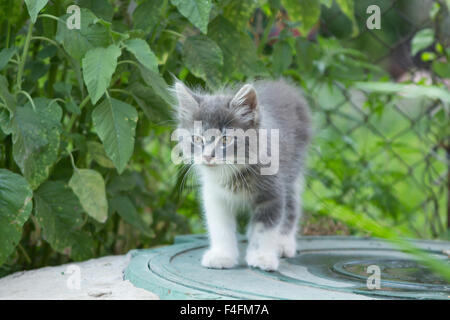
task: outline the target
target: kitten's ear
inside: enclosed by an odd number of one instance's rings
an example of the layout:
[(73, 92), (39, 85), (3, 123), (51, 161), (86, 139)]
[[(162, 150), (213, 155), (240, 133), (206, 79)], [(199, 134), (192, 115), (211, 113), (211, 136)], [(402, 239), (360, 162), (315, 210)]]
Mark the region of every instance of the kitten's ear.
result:
[(198, 96), (185, 86), (182, 82), (178, 81), (175, 84), (174, 89), (178, 102), (180, 115), (182, 115), (186, 113), (190, 113), (199, 107), (199, 105), (200, 97)]
[(248, 106), (252, 111), (256, 110), (258, 104), (257, 99), (257, 95), (255, 90), (253, 86), (249, 84), (246, 84), (238, 91), (232, 100), (230, 104), (233, 106)]

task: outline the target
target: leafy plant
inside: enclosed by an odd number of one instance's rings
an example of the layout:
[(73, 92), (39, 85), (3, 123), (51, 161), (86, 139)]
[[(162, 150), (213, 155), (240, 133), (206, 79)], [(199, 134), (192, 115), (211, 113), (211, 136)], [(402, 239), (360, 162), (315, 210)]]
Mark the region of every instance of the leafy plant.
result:
[[(322, 100), (339, 94), (341, 89), (370, 91), (366, 106), (380, 117), (386, 114), (386, 104), (398, 96), (396, 90), (448, 102), (448, 94), (441, 87), (392, 83), (383, 69), (370, 63), (371, 48), (344, 45), (341, 38), (356, 36), (362, 29), (355, 12), (361, 13), (360, 2), (345, 0), (296, 1), (290, 0), (254, 0), (248, 1), (220, 0), (135, 0), (131, 1), (93, 0), (26, 0), (24, 6), (20, 1), (2, 0), (0, 4), (0, 165), (0, 263), (0, 275), (24, 268), (32, 268), (109, 254), (124, 253), (131, 249), (170, 243), (176, 234), (203, 231), (196, 192), (186, 168), (177, 168), (170, 162), (173, 96), (168, 88), (174, 76), (190, 84), (215, 89), (227, 83), (262, 77), (289, 77), (304, 88), (315, 114), (331, 123), (332, 112)], [(392, 227), (405, 228), (407, 206), (401, 195), (387, 182), (400, 176), (399, 170), (388, 170), (376, 165), (378, 175), (367, 169), (368, 155), (355, 159), (350, 152), (338, 152), (343, 147), (354, 151), (365, 144), (346, 134), (336, 143), (337, 132), (327, 128), (321, 131), (313, 146), (323, 154), (310, 167), (311, 185), (320, 189), (327, 199), (366, 215), (374, 214), (386, 218)], [(444, 78), (448, 67), (448, 50), (444, 41), (434, 39), (432, 68), (438, 76)], [(321, 30), (321, 18), (331, 12), (340, 13), (345, 31), (334, 29), (332, 35)], [(67, 23), (74, 13), (67, 13), (67, 8), (74, 3), (80, 7), (80, 29), (68, 28)], [(430, 35), (427, 31), (428, 37), (416, 38), (414, 51), (429, 50)], [(306, 205), (319, 201), (308, 191)], [(440, 116), (440, 128), (446, 123), (447, 113)], [(440, 6), (435, 19), (440, 19), (443, 10)], [(442, 38), (440, 32), (434, 32), (434, 38)], [(323, 88), (332, 93), (323, 95)]]

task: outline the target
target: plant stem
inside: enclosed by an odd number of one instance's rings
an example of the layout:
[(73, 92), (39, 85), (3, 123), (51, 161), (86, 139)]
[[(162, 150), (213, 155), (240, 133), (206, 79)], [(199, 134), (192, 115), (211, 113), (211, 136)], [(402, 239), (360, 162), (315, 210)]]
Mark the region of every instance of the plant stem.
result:
[(32, 37), (31, 40), (41, 40), (46, 41), (52, 44), (58, 48), (59, 50), (60, 48), (58, 44), (58, 43), (53, 40), (46, 37), (40, 36), (34, 36), (36, 37)]
[(77, 169), (76, 164), (75, 166), (75, 161), (71, 152), (67, 150), (68, 151), (68, 155), (70, 156), (71, 163), (74, 171), (78, 170)]
[(139, 104), (136, 97), (133, 93), (126, 91), (127, 90), (112, 88), (114, 89), (109, 89), (110, 92), (115, 92), (125, 94), (132, 98), (135, 102)]
[(19, 66), (17, 80), (17, 87), (20, 92), (21, 88), (23, 72), (28, 52), (33, 30), (34, 25), (30, 20), (30, 22), (26, 38), (22, 56)]
[(32, 263), (32, 262), (29, 256), (25, 250), (19, 242), (18, 247), (20, 251), (21, 251), (27, 262), (27, 263), (31, 265)]
[(139, 64), (132, 60), (122, 60), (118, 62), (117, 65), (126, 64), (131, 64), (139, 68)]
[(163, 32), (171, 34), (183, 39), (184, 39), (187, 37), (185, 36), (184, 35), (173, 30), (167, 29), (166, 29), (161, 32)]
[[(4, 47), (9, 48), (10, 42), (11, 28), (11, 24), (9, 20), (7, 22), (7, 31), (6, 42), (6, 46)], [(8, 7), (11, 7), (12, 5), (11, 0), (9, 0), (8, 3)]]
[(50, 14), (40, 14), (39, 13), (38, 18), (49, 18), (60, 22), (65, 23), (63, 20), (58, 17), (55, 16)]
[(111, 92), (116, 92), (126, 94), (132, 96), (132, 94), (131, 93), (127, 91), (122, 89), (113, 88), (108, 90)]
[[(70, 118), (67, 130), (67, 132), (71, 132), (72, 127), (78, 115), (72, 114), (71, 118)], [(90, 96), (89, 95), (84, 98), (84, 99), (80, 104), (79, 109), (80, 107), (80, 112), (84, 106), (89, 102), (90, 98)]]
[(56, 57), (52, 57), (50, 60), (50, 64), (51, 66), (49, 71), (48, 80), (47, 93), (49, 97), (52, 97), (54, 95), (54, 91), (53, 86), (56, 80), (57, 75), (58, 71), (59, 64), (58, 63), (58, 58)]
[(31, 104), (32, 107), (34, 111), (36, 111), (36, 107), (33, 100), (29, 94), (29, 93), (23, 90), (21, 90), (16, 94), (21, 94), (25, 95)]
[(10, 40), (11, 26), (8, 20), (7, 27), (7, 31), (6, 44), (6, 48), (9, 48)]
[(269, 34), (272, 27), (276, 19), (276, 15), (274, 12), (267, 23), (266, 27), (265, 27), (261, 38), (259, 43), (258, 44), (257, 51), (260, 55), (261, 54), (268, 39)]

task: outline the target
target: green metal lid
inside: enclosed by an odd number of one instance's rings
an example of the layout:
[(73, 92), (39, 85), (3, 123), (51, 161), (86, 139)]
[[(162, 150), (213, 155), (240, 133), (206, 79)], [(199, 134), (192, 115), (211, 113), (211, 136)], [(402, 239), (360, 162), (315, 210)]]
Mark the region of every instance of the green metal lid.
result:
[[(246, 267), (243, 257), (247, 245), (243, 237), (240, 241), (241, 262), (236, 268), (224, 270), (208, 269), (201, 266), (201, 258), (208, 245), (207, 238), (203, 235), (178, 236), (174, 245), (148, 250), (132, 250), (132, 259), (125, 272), (125, 278), (131, 281), (134, 285), (156, 293), (162, 299), (363, 299), (386, 298), (439, 299), (450, 299), (450, 284), (419, 264), (408, 255), (397, 250), (390, 244), (380, 239), (347, 237), (298, 237), (298, 254), (293, 258), (281, 259), (279, 270), (275, 272), (267, 272)], [(436, 241), (413, 241), (415, 245), (429, 252), (437, 258), (449, 262), (448, 256), (442, 252), (450, 248), (450, 242)], [(380, 272), (380, 289), (368, 289), (367, 278), (373, 274), (367, 272), (367, 266), (375, 265)]]

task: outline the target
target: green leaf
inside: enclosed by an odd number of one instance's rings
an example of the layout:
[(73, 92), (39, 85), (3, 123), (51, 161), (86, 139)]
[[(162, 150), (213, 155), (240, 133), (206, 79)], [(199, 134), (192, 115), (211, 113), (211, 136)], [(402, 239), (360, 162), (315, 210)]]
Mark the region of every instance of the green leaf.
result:
[(273, 64), (272, 66), (274, 74), (277, 76), (281, 75), (286, 69), (288, 69), (292, 62), (293, 57), (291, 45), (286, 41), (279, 41), (274, 45), (273, 58)]
[(20, 240), (22, 235), (22, 228), (24, 224), (28, 219), (32, 209), (32, 191), (26, 180), (21, 176), (5, 169), (0, 169), (0, 265), (2, 265), (13, 251)]
[(73, 174), (69, 182), (69, 186), (73, 191), (80, 201), (82, 207), (87, 214), (102, 224), (107, 220), (108, 214), (108, 206), (106, 198), (105, 184), (102, 176), (97, 171), (89, 169), (75, 169)]
[(0, 51), (0, 71), (3, 70), (15, 53), (16, 52), (16, 48), (14, 47), (10, 47), (12, 48), (4, 48), (4, 49)]
[(57, 161), (60, 141), (60, 137), (61, 129), (60, 122), (62, 115), (62, 110), (57, 103), (45, 98), (38, 98), (33, 101), (36, 107), (36, 111), (32, 109), (31, 102), (22, 107), (18, 107), (12, 119), (13, 156), (22, 173), (29, 183), (33, 190), (48, 178), (51, 166)]
[(247, 26), (252, 15), (255, 9), (257, 8), (260, 1), (256, 0), (239, 1), (231, 0), (224, 6), (223, 11), (223, 16), (229, 20), (233, 22), (238, 30), (243, 30)]
[(128, 193), (136, 187), (137, 179), (136, 175), (139, 173), (135, 172), (132, 172), (128, 170), (125, 171), (125, 172), (120, 175), (114, 175), (108, 182), (107, 187), (107, 191), (108, 195), (111, 194), (115, 196), (119, 194), (124, 191)]
[[(2, 128), (1, 119), (1, 114), (0, 115), (0, 142), (2, 142), (8, 134), (5, 133)], [(5, 154), (3, 150), (1, 150), (2, 149), (4, 149), (3, 145), (0, 149), (0, 155), (0, 161), (4, 162), (5, 160)], [(0, 112), (1, 113), (1, 110)]]
[(333, 3), (333, 0), (320, 0), (321, 4), (322, 4), (328, 8), (332, 8), (331, 7)]
[(434, 30), (430, 28), (426, 28), (428, 29), (424, 29), (419, 32), (415, 34), (414, 38), (412, 39), (411, 48), (411, 53), (414, 57), (419, 51), (424, 49), (431, 45), (434, 41)]
[(43, 237), (56, 251), (67, 254), (69, 251), (71, 259), (78, 260), (84, 260), (92, 257), (93, 240), (89, 234), (80, 230), (83, 223), (82, 214), (82, 207), (78, 199), (64, 181), (46, 181), (36, 190), (34, 195), (35, 203), (35, 212), (37, 221), (43, 230)]
[(157, 59), (155, 55), (150, 48), (147, 42), (141, 39), (131, 39), (124, 42), (126, 49), (130, 51), (136, 58), (139, 62), (147, 68), (153, 71), (158, 72), (158, 64)]
[(304, 72), (308, 72), (312, 70), (314, 65), (314, 61), (320, 58), (320, 50), (318, 45), (302, 37), (297, 37), (295, 46), (297, 55), (297, 63), (300, 71)]
[(111, 42), (110, 30), (104, 25), (97, 23), (98, 19), (89, 9), (81, 8), (80, 12), (81, 18), (80, 16), (81, 22), (80, 29), (75, 29), (71, 30), (67, 28), (66, 21), (69, 16), (68, 14), (61, 17), (59, 22), (58, 20), (57, 33), (55, 39), (62, 45), (69, 55), (79, 62), (90, 49), (97, 47), (107, 47)]
[(321, 9), (320, 2), (316, 0), (282, 0), (282, 4), (288, 13), (292, 21), (296, 22), (297, 21), (301, 21), (300, 31), (306, 36), (309, 32), (312, 27), (316, 24), (320, 17)]
[(209, 34), (210, 38), (216, 42), (222, 51), (223, 57), (222, 75), (230, 75), (236, 70), (250, 77), (258, 75), (267, 75), (267, 72), (261, 64), (258, 57), (255, 46), (248, 34), (240, 32), (234, 27), (234, 25), (222, 16), (219, 16), (210, 23)]
[(80, 7), (89, 9), (97, 16), (107, 21), (111, 21), (113, 17), (114, 13), (114, 9), (112, 5), (110, 4), (108, 0), (80, 0), (78, 4)]
[(88, 162), (89, 164), (92, 158), (95, 161), (100, 165), (106, 168), (113, 168), (115, 167), (111, 160), (107, 157), (106, 153), (102, 144), (96, 141), (88, 141), (87, 143), (88, 155)]
[(104, 146), (107, 155), (112, 160), (119, 173), (122, 173), (133, 153), (134, 147), (135, 130), (138, 118), (138, 114), (134, 107), (128, 104), (112, 98), (105, 100), (93, 110), (92, 116), (94, 127)]
[(200, 29), (201, 32), (205, 34), (207, 33), (207, 28), (212, 4), (211, 0), (171, 0), (171, 3), (176, 6), (179, 12), (184, 16), (195, 26)]
[(35, 23), (38, 15), (39, 13), (45, 6), (48, 2), (48, 0), (25, 0), (26, 5), (30, 16), (33, 23)]
[(135, 29), (139, 29), (143, 30), (147, 33), (151, 31), (154, 26), (158, 24), (161, 18), (161, 11), (164, 6), (163, 5), (164, 0), (148, 0), (143, 2), (137, 6), (133, 13), (133, 25)]
[[(152, 88), (145, 85), (140, 82), (135, 82), (126, 88), (127, 91), (130, 92), (138, 105), (142, 110), (147, 117), (152, 120), (167, 120), (171, 118), (171, 105), (159, 96)], [(164, 94), (168, 95), (167, 88)], [(167, 99), (172, 98), (168, 96)]]
[(358, 34), (358, 28), (354, 13), (354, 0), (336, 0), (336, 1), (340, 7), (343, 13), (351, 20), (353, 28), (352, 35), (354, 36)]
[(46, 75), (50, 67), (51, 66), (47, 65), (41, 61), (29, 61), (27, 64), (27, 68), (29, 68), (30, 72), (28, 77), (27, 80), (32, 83), (35, 82), (41, 78)]
[(12, 126), (10, 113), (7, 109), (3, 108), (0, 108), (0, 127), (3, 132), (7, 135), (11, 134), (12, 132)]
[(121, 55), (121, 51), (119, 47), (115, 45), (111, 45), (106, 48), (95, 48), (88, 51), (82, 61), (83, 77), (92, 102), (95, 106), (97, 102), (104, 94), (109, 85), (112, 76), (117, 66), (117, 58)]
[(105, 27), (108, 33), (108, 34), (113, 41), (113, 43), (117, 43), (121, 41), (123, 41), (129, 39), (130, 35), (128, 33), (124, 33), (118, 32), (113, 30), (113, 23), (100, 18), (98, 18), (95, 22), (104, 27)]
[(433, 70), (439, 77), (448, 79), (449, 77), (450, 79), (450, 63), (446, 62), (434, 61), (432, 64), (432, 68)]
[(187, 68), (196, 76), (204, 80), (212, 87), (218, 87), (220, 83), (220, 75), (221, 67), (223, 64), (223, 58), (221, 49), (214, 41), (203, 35), (198, 35), (196, 36), (188, 37), (184, 43), (183, 50), (183, 60)]
[(436, 56), (436, 54), (432, 52), (423, 52), (421, 55), (421, 60), (425, 62), (429, 62), (430, 61), (435, 60)]
[(4, 103), (6, 108), (13, 114), (17, 108), (16, 101), (14, 96), (10, 94), (9, 89), (9, 87), (7, 79), (2, 75), (0, 75), (0, 102)]
[(145, 223), (137, 211), (133, 203), (128, 196), (120, 196), (112, 198), (108, 201), (113, 211), (118, 213), (125, 221), (142, 232), (144, 234), (148, 236), (153, 235), (150, 229)]
[(163, 77), (159, 73), (143, 67), (141, 66), (139, 67), (142, 78), (146, 84), (152, 88), (154, 93), (159, 97), (165, 101), (168, 105), (172, 105), (174, 103), (173, 98), (168, 89), (168, 86)]
[(72, 85), (71, 83), (59, 82), (55, 82), (53, 86), (55, 92), (65, 97), (71, 97)]
[[(24, 25), (23, 24), (26, 17), (26, 13), (24, 9), (24, 5), (23, 1), (6, 1), (2, 0), (0, 3), (0, 23), (8, 22), (12, 26)], [(5, 33), (3, 30), (2, 37)]]
[(69, 112), (76, 115), (80, 115), (81, 113), (81, 111), (79, 107), (71, 97), (70, 97), (68, 101), (66, 101), (65, 105), (65, 109)]
[(406, 84), (387, 82), (355, 82), (353, 87), (363, 90), (371, 92), (380, 92), (397, 94), (403, 96), (410, 98), (415, 98), (423, 96), (433, 99), (439, 99), (445, 102), (450, 103), (450, 93), (446, 89), (435, 86), (427, 86), (412, 84)]

